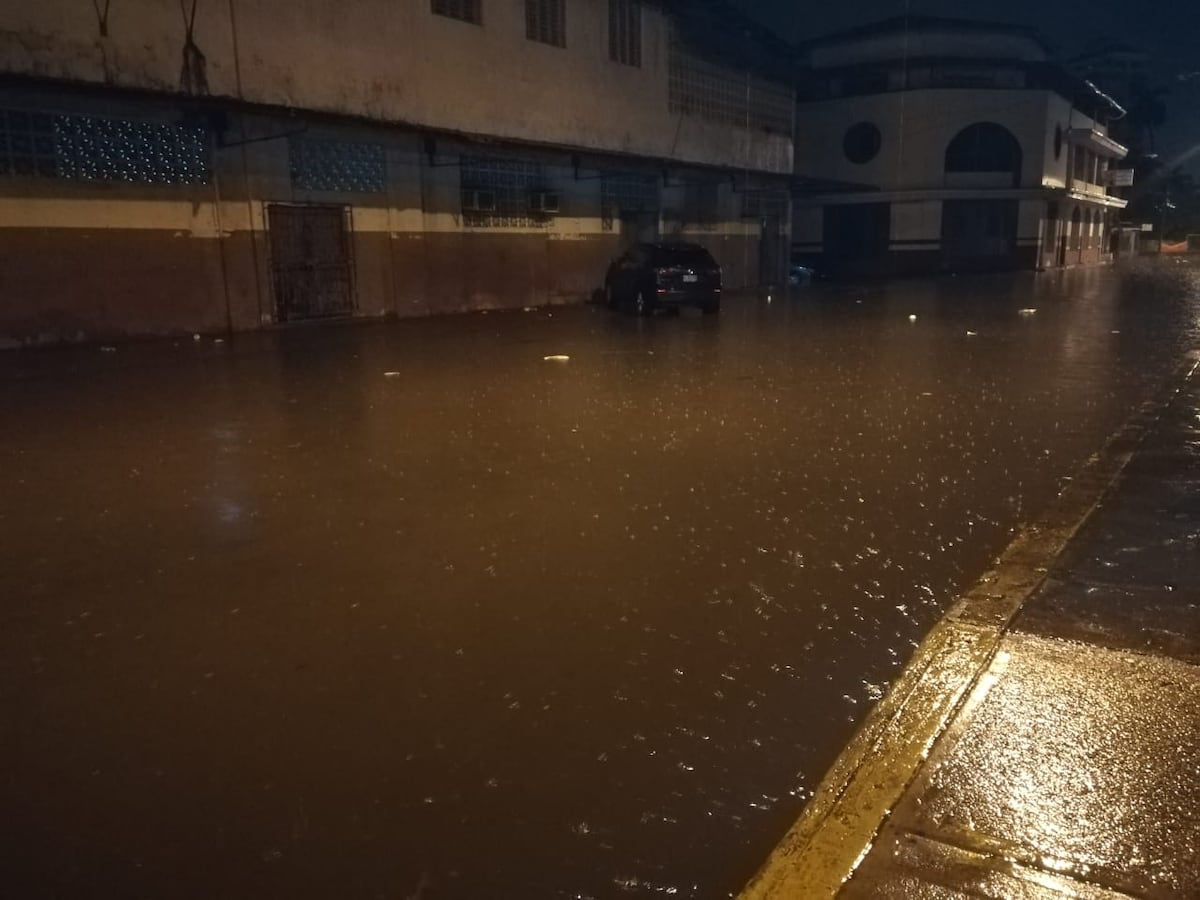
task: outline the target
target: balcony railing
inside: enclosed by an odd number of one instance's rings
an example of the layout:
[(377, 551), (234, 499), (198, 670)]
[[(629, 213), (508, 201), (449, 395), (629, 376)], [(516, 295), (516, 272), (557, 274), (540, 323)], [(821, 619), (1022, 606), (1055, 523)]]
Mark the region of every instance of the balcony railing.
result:
[(1105, 196), (1107, 188), (1103, 185), (1089, 182), (1079, 179), (1071, 179), (1070, 185), (1070, 189), (1075, 192), (1095, 196)]

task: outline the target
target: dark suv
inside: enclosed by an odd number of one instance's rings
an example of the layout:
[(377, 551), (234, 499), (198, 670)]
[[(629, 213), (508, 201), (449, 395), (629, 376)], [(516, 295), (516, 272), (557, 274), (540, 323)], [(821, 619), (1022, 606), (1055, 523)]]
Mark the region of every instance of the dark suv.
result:
[(720, 310), (721, 288), (721, 269), (706, 249), (692, 243), (643, 243), (635, 245), (610, 265), (605, 278), (605, 298), (609, 307), (628, 306), (641, 315), (647, 315), (660, 308), (676, 308), (687, 305), (698, 306), (705, 314), (715, 314)]

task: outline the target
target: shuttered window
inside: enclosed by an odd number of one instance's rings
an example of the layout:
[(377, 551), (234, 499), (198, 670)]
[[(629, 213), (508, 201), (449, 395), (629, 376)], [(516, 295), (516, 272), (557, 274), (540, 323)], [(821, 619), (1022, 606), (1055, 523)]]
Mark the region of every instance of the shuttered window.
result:
[(609, 53), (612, 60), (622, 64), (640, 67), (642, 61), (641, 0), (609, 0)]
[(565, 0), (525, 0), (526, 34), (528, 39), (560, 47), (566, 47), (565, 32)]
[(432, 0), (432, 13), (478, 25), (482, 24), (481, 11), (481, 0)]

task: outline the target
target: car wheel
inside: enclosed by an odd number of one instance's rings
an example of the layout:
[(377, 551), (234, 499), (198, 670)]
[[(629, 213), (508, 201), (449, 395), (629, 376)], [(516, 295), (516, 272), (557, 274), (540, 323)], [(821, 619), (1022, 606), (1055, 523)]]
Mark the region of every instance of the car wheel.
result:
[(636, 295), (634, 305), (634, 310), (638, 316), (645, 316), (649, 315), (651, 311), (651, 307), (646, 299), (643, 291), (639, 290)]

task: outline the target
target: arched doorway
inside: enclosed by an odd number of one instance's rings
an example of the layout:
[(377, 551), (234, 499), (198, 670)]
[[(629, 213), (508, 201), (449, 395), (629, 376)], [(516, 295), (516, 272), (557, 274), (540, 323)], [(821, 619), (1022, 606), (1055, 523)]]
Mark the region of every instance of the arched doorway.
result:
[[(943, 256), (947, 268), (999, 268), (1014, 264), (1017, 260), (1018, 200), (1013, 198), (980, 198), (946, 200), (943, 204), (942, 235)], [(944, 181), (947, 188), (1000, 189), (1020, 187), (1022, 154), (1019, 142), (1007, 128), (992, 122), (978, 122), (963, 128), (949, 142), (944, 153)]]
[[(945, 267), (953, 269), (1001, 268), (1016, 264), (1019, 201), (1014, 198), (993, 198), (982, 196), (977, 198), (945, 200), (943, 204), (942, 229), (942, 250)], [(944, 156), (944, 180), (947, 188), (988, 189), (1010, 189), (1020, 186), (1022, 155), (1019, 143), (1009, 130), (995, 123), (979, 122), (962, 129), (948, 143)]]

